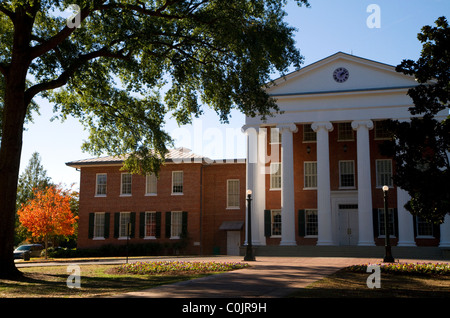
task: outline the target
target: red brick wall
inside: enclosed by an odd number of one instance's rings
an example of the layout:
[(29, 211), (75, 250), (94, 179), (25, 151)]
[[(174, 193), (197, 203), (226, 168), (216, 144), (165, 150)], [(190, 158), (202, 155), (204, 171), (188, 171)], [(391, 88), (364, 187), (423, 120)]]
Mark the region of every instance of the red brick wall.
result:
[[(245, 221), (246, 201), (245, 203), (246, 183), (246, 167), (245, 163), (236, 163), (230, 164), (224, 163), (204, 166), (203, 175), (203, 223), (203, 240), (204, 244), (203, 249), (203, 254), (211, 254), (215, 247), (219, 247), (221, 254), (226, 254), (227, 238), (227, 231), (218, 229), (224, 221)], [(239, 209), (228, 209), (226, 200), (227, 198), (227, 179), (239, 179), (240, 191), (240, 200)], [(241, 244), (243, 244), (245, 231), (243, 227), (241, 231)]]
[[(136, 212), (135, 237), (130, 239), (129, 244), (152, 242), (172, 242), (177, 240), (165, 238), (165, 220), (164, 213), (171, 211), (188, 211), (188, 226), (187, 230), (189, 242), (185, 253), (194, 254), (206, 253), (211, 254), (215, 246), (219, 247), (221, 253), (226, 253), (226, 231), (219, 230), (219, 226), (225, 221), (244, 220), (245, 204), (245, 163), (204, 165), (196, 163), (182, 163), (178, 164), (167, 164), (161, 169), (157, 185), (157, 196), (145, 196), (145, 176), (132, 175), (132, 196), (120, 196), (121, 174), (120, 166), (94, 166), (81, 168), (78, 248), (89, 248), (98, 247), (105, 244), (126, 244), (126, 240), (114, 239), (114, 212)], [(138, 212), (155, 211), (162, 212), (161, 223), (161, 238), (151, 240), (139, 238), (139, 219)], [(89, 224), (89, 214), (95, 212), (110, 212), (110, 233), (109, 238), (102, 240), (95, 240), (88, 238)], [(227, 179), (239, 179), (241, 192), (240, 199), (240, 209), (234, 209), (230, 210), (226, 208)], [(172, 195), (172, 171), (180, 171), (183, 170), (183, 195)], [(107, 197), (96, 197), (96, 173), (107, 173)], [(200, 244), (201, 240), (204, 245), (202, 250)], [(203, 222), (203, 230), (199, 229)], [(203, 180), (200, 179), (203, 172)], [(201, 192), (201, 181), (203, 189)]]
[[(171, 211), (188, 211), (189, 252), (198, 252), (199, 247), (193, 243), (200, 241), (199, 231), (200, 201), (200, 164), (186, 164), (166, 164), (161, 170), (157, 185), (157, 196), (145, 196), (145, 176), (137, 175), (132, 175), (132, 196), (120, 196), (121, 175), (120, 166), (85, 167), (81, 169), (80, 206), (80, 213), (78, 243), (79, 248), (94, 247), (105, 244), (125, 244), (125, 240), (119, 240), (113, 237), (114, 223), (113, 212), (134, 212), (157, 211), (163, 213), (161, 220), (161, 237), (158, 241), (173, 242), (165, 237), (165, 220), (164, 213)], [(88, 238), (88, 220), (90, 212), (110, 212), (110, 234), (108, 239), (102, 240), (93, 240)], [(107, 197), (95, 197), (96, 173), (107, 173)], [(183, 195), (172, 195), (172, 171), (183, 170)], [(140, 243), (153, 241), (147, 239), (139, 238), (138, 232), (139, 226), (139, 219), (137, 215), (135, 224), (136, 232), (135, 238), (131, 239), (129, 243)]]

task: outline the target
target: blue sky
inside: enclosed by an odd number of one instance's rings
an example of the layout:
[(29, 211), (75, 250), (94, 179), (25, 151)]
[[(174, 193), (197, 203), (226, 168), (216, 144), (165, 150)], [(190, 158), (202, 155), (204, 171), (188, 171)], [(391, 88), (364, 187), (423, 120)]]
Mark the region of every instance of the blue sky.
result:
[[(297, 29), (295, 38), (297, 45), (305, 59), (304, 66), (340, 51), (391, 65), (396, 65), (406, 58), (415, 60), (420, 56), (421, 45), (416, 36), (423, 25), (434, 25), (434, 21), (440, 16), (445, 16), (450, 20), (450, 0), (331, 0), (309, 0), (311, 8), (297, 7), (293, 2), (288, 4), (286, 22)], [(54, 182), (69, 185), (76, 182), (76, 189), (79, 183), (79, 172), (65, 165), (66, 162), (93, 157), (92, 155), (81, 151), (82, 140), (87, 138), (87, 134), (76, 119), (69, 119), (62, 123), (58, 120), (50, 122), (53, 106), (41, 99), (35, 99), (40, 105), (41, 116), (35, 116), (34, 124), (29, 124), (24, 134), (21, 167), (22, 172), (35, 150), (40, 153), (43, 166)], [(245, 158), (245, 137), (239, 132), (245, 121), (244, 115), (234, 111), (228, 125), (221, 124), (215, 112), (206, 110), (204, 115), (190, 126), (178, 127), (174, 121), (167, 117), (166, 129), (175, 139), (175, 145), (190, 148), (195, 152), (214, 159), (225, 158)], [(374, 11), (367, 12), (367, 7), (372, 4), (376, 4), (380, 10), (380, 28), (369, 28), (366, 21)]]

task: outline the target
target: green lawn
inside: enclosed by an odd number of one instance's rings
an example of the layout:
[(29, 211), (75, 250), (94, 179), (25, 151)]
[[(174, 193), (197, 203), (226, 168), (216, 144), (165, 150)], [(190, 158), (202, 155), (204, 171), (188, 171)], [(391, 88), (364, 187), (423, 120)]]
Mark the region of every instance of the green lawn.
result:
[(118, 274), (114, 269), (118, 265), (80, 265), (81, 273), (80, 288), (67, 288), (67, 281), (70, 274), (65, 266), (37, 267), (23, 268), (19, 269), (25, 274), (22, 280), (10, 280), (0, 279), (0, 298), (19, 297), (31, 298), (36, 297), (107, 297), (127, 292), (140, 290), (191, 279), (207, 275), (203, 273), (181, 274), (142, 275), (130, 274)]
[(291, 297), (302, 298), (312, 297), (317, 298), (410, 298), (414, 297), (427, 298), (435, 298), (450, 297), (450, 275), (417, 275), (405, 274), (381, 273), (381, 284), (380, 288), (371, 289), (367, 287), (367, 279), (371, 273), (354, 272), (346, 269), (342, 269), (334, 274), (327, 277), (297, 291)]
[(82, 298), (89, 297), (108, 297), (128, 292), (151, 288), (162, 285), (188, 280), (226, 271), (247, 267), (247, 263), (211, 262), (158, 261), (154, 262), (140, 262), (118, 265), (79, 265), (80, 288), (68, 288), (68, 280), (71, 287), (75, 283), (72, 274), (76, 274), (65, 265), (53, 266), (24, 267), (19, 269), (24, 275), (20, 280), (12, 280), (0, 279), (0, 298), (17, 298), (24, 297), (28, 298), (41, 297), (78, 297)]
[[(217, 273), (217, 269), (186, 271), (175, 270), (156, 274), (144, 272), (144, 274), (128, 273), (136, 270), (137, 267), (119, 271), (119, 265), (80, 265), (80, 288), (68, 288), (67, 283), (70, 274), (65, 266), (31, 267), (19, 269), (25, 274), (21, 280), (10, 280), (0, 279), (0, 298), (33, 298), (40, 297), (79, 298), (108, 297), (128, 292), (151, 288), (158, 286), (205, 276)], [(428, 297), (435, 298), (450, 297), (450, 275), (417, 275), (405, 273), (381, 273), (381, 288), (371, 289), (367, 287), (367, 279), (370, 274), (363, 271), (352, 271), (348, 269), (343, 269), (296, 292), (290, 297), (299, 298), (338, 298), (345, 297), (368, 298), (387, 297), (391, 298), (400, 297), (419, 297), (424, 298)], [(151, 270), (142, 266), (138, 266), (137, 268)]]

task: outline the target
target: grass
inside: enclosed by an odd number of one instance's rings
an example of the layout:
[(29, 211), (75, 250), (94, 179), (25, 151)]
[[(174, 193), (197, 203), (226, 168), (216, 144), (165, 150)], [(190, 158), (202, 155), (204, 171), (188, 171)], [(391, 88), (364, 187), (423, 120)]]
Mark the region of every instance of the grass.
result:
[(367, 281), (372, 272), (367, 273), (364, 266), (357, 266), (345, 268), (329, 276), (295, 292), (290, 296), (296, 298), (450, 298), (450, 275), (447, 269), (437, 266), (411, 264), (401, 265), (395, 264), (381, 267), (380, 282), (380, 288), (374, 288), (372, 289), (367, 286)]
[[(197, 278), (216, 273), (235, 269), (232, 267), (214, 266), (207, 268), (200, 269), (199, 267), (194, 266), (189, 270), (178, 268), (172, 264), (170, 271), (161, 271), (158, 273), (142, 273), (138, 274), (122, 269), (127, 267), (115, 265), (80, 265), (80, 288), (68, 288), (67, 283), (68, 279), (72, 272), (67, 273), (67, 266), (50, 266), (22, 268), (23, 278), (16, 280), (12, 280), (0, 279), (0, 298), (23, 298), (46, 297), (73, 298), (108, 297), (128, 292), (151, 288), (158, 286), (187, 280)], [(168, 264), (159, 266), (169, 268)]]
[[(19, 269), (25, 274), (21, 280), (10, 280), (0, 279), (0, 298), (35, 298), (39, 297), (80, 298), (109, 297), (128, 292), (151, 288), (158, 286), (201, 277), (249, 265), (213, 262), (198, 263), (194, 262), (153, 262), (152, 267), (147, 263), (140, 263), (124, 265), (80, 265), (81, 288), (67, 288), (67, 281), (69, 274), (66, 266), (31, 267)], [(366, 272), (366, 266), (356, 266), (345, 268), (294, 293), (290, 297), (297, 298), (438, 298), (450, 297), (450, 273), (438, 265), (433, 268), (426, 266), (411, 265), (405, 266), (394, 265), (387, 267), (381, 267), (381, 288), (371, 289), (367, 287), (367, 280), (371, 274)]]

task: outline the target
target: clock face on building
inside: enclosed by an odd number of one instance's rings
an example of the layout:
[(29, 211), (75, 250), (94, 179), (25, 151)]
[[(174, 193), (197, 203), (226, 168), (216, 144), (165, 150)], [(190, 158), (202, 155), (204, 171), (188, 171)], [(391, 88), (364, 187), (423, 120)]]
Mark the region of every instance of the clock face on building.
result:
[(333, 77), (336, 82), (341, 83), (345, 82), (349, 77), (349, 72), (346, 68), (342, 67), (340, 67), (336, 69), (335, 70), (333, 73)]

